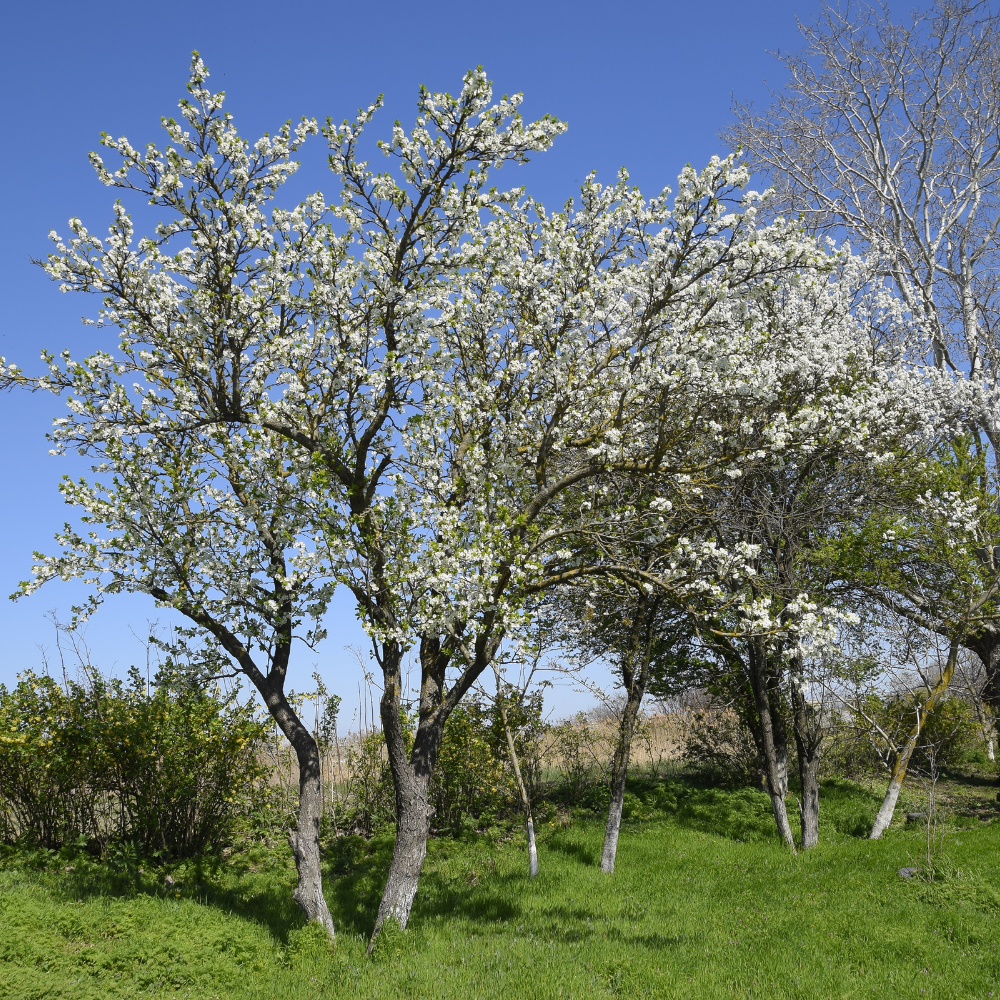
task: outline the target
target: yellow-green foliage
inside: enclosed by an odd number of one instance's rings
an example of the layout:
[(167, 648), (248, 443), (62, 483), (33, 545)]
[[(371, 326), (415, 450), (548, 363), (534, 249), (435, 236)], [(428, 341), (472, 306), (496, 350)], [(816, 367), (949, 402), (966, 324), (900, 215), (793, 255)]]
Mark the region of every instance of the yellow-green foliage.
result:
[[(894, 748), (902, 745), (915, 724), (917, 708), (927, 697), (926, 689), (885, 698), (870, 694), (863, 703), (864, 714), (877, 725), (833, 731), (824, 744), (823, 756), (825, 773), (857, 778), (886, 772), (886, 764), (891, 762)], [(938, 703), (925, 720), (909, 766), (917, 773), (926, 772), (933, 765), (936, 769), (961, 767), (983, 750), (982, 732), (971, 703), (955, 695)], [(891, 736), (892, 745), (887, 744), (882, 732)]]
[[(347, 760), (350, 777), (348, 788), (348, 808), (353, 814), (353, 824), (356, 831), (368, 837), (394, 823), (395, 819), (394, 791), (385, 749), (384, 735), (380, 730), (366, 734), (348, 749)], [(411, 731), (406, 727), (403, 731), (411, 736), (408, 742), (412, 743)]]
[(5, 839), (25, 838), (51, 848), (80, 837), (105, 845), (110, 839), (129, 840), (144, 850), (185, 856), (219, 845), (248, 803), (253, 789), (263, 776), (258, 752), (265, 729), (250, 707), (178, 677), (161, 677), (151, 690), (134, 672), (127, 683), (92, 675), (86, 684), (69, 683), (62, 687), (51, 678), (26, 672), (12, 691), (0, 685), (0, 791), (4, 806), (0, 819)]
[(442, 831), (459, 832), (465, 820), (491, 821), (510, 808), (518, 795), (508, 753), (502, 752), (492, 726), (489, 710), (475, 701), (456, 709), (448, 719), (432, 787), (432, 793), (436, 812), (434, 824)]

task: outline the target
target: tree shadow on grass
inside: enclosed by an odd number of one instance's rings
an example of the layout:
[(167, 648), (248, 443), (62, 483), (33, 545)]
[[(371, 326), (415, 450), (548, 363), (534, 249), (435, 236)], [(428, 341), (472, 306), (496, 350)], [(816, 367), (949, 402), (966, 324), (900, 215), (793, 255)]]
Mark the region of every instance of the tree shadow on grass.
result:
[(821, 782), (820, 795), (820, 836), (822, 840), (825, 831), (833, 830), (842, 835), (857, 839), (865, 839), (869, 836), (876, 813), (882, 799), (881, 794), (865, 788), (857, 783), (847, 779), (832, 778)]
[(667, 949), (688, 948), (692, 946), (693, 942), (692, 936), (688, 934), (678, 934), (668, 935), (657, 932), (653, 932), (645, 934), (637, 933), (626, 933), (618, 928), (609, 928), (606, 934), (607, 938), (627, 945), (647, 948), (653, 951), (660, 952)]
[[(60, 881), (61, 893), (74, 900), (114, 897), (125, 898), (140, 896), (168, 900), (176, 898), (194, 899), (202, 904), (264, 926), (276, 942), (287, 945), (290, 931), (304, 925), (304, 916), (291, 897), (295, 884), (295, 870), (281, 868), (269, 873), (265, 865), (247, 872), (234, 871), (223, 857), (194, 858), (186, 867), (186, 875), (166, 884), (165, 871), (148, 862), (121, 868), (91, 861)], [(337, 931), (370, 936), (392, 857), (393, 837), (389, 834), (369, 841), (353, 835), (325, 842), (323, 873), (327, 899)], [(519, 918), (521, 910), (511, 901), (517, 892), (509, 885), (522, 877), (483, 871), (483, 883), (473, 885), (435, 870), (424, 871), (413, 911), (414, 923), (441, 916), (462, 916), (474, 922), (493, 923)]]
[[(228, 861), (220, 856), (204, 856), (192, 859), (180, 865), (161, 866), (157, 859), (101, 862), (77, 854), (64, 869), (66, 875), (58, 883), (58, 893), (70, 900), (90, 901), (101, 898), (126, 899), (140, 897), (169, 901), (181, 899), (190, 900), (264, 926), (276, 941), (286, 945), (290, 930), (304, 924), (302, 913), (291, 897), (295, 876), (281, 870), (264, 885), (259, 877), (239, 885), (240, 875), (226, 871)], [(224, 878), (238, 880), (236, 885), (223, 885)]]
[(945, 767), (942, 771), (941, 777), (949, 781), (964, 785), (994, 790), (1000, 785), (1000, 781), (996, 775), (967, 772), (962, 770), (954, 770)]
[(742, 842), (766, 842), (778, 839), (768, 796), (759, 790), (751, 788), (723, 789), (688, 785), (688, 794), (680, 798), (674, 815), (678, 824), (687, 828)]
[[(750, 787), (724, 787), (708, 784), (697, 775), (654, 781), (643, 778), (629, 785), (646, 809), (647, 816), (638, 818), (667, 818), (683, 827), (741, 842), (778, 842), (778, 837), (768, 796), (761, 789)], [(822, 781), (820, 800), (821, 837), (823, 830), (857, 838), (866, 838), (882, 796), (850, 780), (833, 778)], [(789, 817), (793, 824), (797, 822), (794, 798), (788, 801)]]
[[(325, 874), (329, 874), (327, 893), (335, 923), (346, 930), (366, 936), (371, 934), (392, 856), (393, 840), (391, 836), (368, 842), (359, 837), (343, 837), (329, 846)], [(483, 883), (478, 882), (480, 874), (469, 872), (477, 881), (470, 883), (462, 878), (449, 876), (438, 870), (425, 868), (421, 875), (419, 890), (412, 909), (411, 926), (442, 916), (462, 916), (474, 922), (490, 923), (512, 920), (520, 915), (520, 908), (511, 902), (510, 883), (520, 880), (520, 876), (482, 872)]]
[(366, 936), (371, 934), (391, 860), (394, 843), (393, 835), (379, 837), (369, 841), (354, 835), (338, 838), (326, 844), (324, 867), (326, 893), (336, 927)]
[(513, 883), (522, 881), (521, 876), (501, 875), (492, 876), (487, 883), (471, 886), (459, 881), (447, 878), (436, 872), (428, 872), (422, 876), (420, 890), (414, 904), (413, 915), (418, 921), (433, 919), (438, 916), (451, 917), (462, 917), (474, 923), (503, 923), (520, 919), (523, 914), (522, 908), (511, 901), (515, 893), (510, 889)]
[(590, 867), (597, 864), (598, 856), (596, 850), (591, 846), (568, 838), (562, 831), (551, 835), (543, 841), (545, 848), (554, 850), (586, 866)]

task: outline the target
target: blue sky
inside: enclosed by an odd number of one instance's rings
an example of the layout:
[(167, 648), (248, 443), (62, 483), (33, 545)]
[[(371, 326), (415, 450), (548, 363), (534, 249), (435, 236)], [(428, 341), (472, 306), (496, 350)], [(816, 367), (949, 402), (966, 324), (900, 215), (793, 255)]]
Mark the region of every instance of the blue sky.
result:
[[(139, 145), (160, 138), (159, 117), (173, 114), (184, 89), (191, 49), (199, 49), (211, 72), (211, 89), (223, 89), (242, 134), (252, 137), (302, 115), (343, 120), (384, 92), (386, 105), (372, 131), (386, 136), (395, 117), (410, 125), (418, 86), (455, 91), (466, 68), (483, 64), (499, 93), (523, 92), (525, 118), (551, 113), (570, 124), (553, 149), (522, 169), (506, 168), (495, 180), (504, 186), (522, 184), (547, 204), (562, 204), (592, 169), (608, 181), (623, 164), (647, 195), (673, 182), (685, 162), (697, 166), (723, 150), (717, 134), (729, 121), (732, 98), (767, 102), (766, 79), (780, 84), (784, 72), (768, 52), (798, 47), (795, 17), (810, 19), (818, 8), (817, 0), (695, 3), (670, 0), (618, 4), (534, 2), (492, 3), (319, 3), (205, 2), (79, 4), (59, 1), (6, 6), (0, 64), (3, 86), (0, 180), (5, 237), (0, 243), (0, 354), (32, 371), (42, 348), (83, 352), (115, 343), (114, 333), (81, 326), (80, 316), (93, 314), (96, 301), (61, 294), (29, 259), (46, 254), (48, 229), (66, 230), (66, 219), (77, 215), (96, 233), (108, 225), (113, 195), (96, 181), (86, 158), (103, 130)], [(85, 472), (81, 459), (50, 457), (44, 433), (62, 405), (54, 396), (0, 395), (0, 467), (4, 472), (0, 494), (0, 681), (9, 683), (20, 670), (41, 665), (39, 646), (53, 644), (46, 613), (54, 609), (64, 618), (85, 593), (79, 584), (54, 583), (15, 604), (4, 599), (29, 572), (33, 549), (53, 551), (52, 534), (71, 514), (56, 492), (60, 476)], [(88, 628), (94, 663), (119, 673), (145, 657), (139, 641), (151, 619), (169, 620), (146, 596), (111, 597)], [(305, 689), (314, 663), (347, 706), (356, 703), (359, 667), (345, 645), (365, 643), (346, 595), (330, 612), (330, 638), (317, 653), (301, 650), (292, 685)], [(321, 139), (302, 149), (303, 168), (287, 189), (290, 201), (316, 189), (335, 195)], [(590, 703), (590, 696), (559, 688), (547, 700), (557, 715)]]

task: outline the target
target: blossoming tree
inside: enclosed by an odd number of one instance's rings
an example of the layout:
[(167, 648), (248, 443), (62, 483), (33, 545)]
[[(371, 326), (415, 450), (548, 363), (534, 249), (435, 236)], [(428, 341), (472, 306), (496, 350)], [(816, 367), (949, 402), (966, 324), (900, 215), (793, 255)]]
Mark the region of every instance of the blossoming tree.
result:
[[(301, 811), (292, 843), (300, 876), (296, 896), (306, 915), (332, 929), (319, 878), (317, 749), (283, 693), (294, 641), (318, 642), (324, 609), (334, 586), (351, 590), (383, 676), (381, 713), (396, 796), (396, 843), (375, 931), (389, 918), (405, 926), (417, 887), (430, 825), (429, 785), (447, 718), (508, 640), (518, 637), (537, 593), (590, 572), (571, 536), (607, 512), (575, 502), (583, 485), (612, 474), (639, 482), (670, 475), (680, 490), (734, 460), (718, 414), (732, 416), (769, 389), (770, 314), (752, 303), (826, 265), (824, 252), (792, 224), (758, 225), (755, 198), (739, 194), (747, 173), (731, 158), (682, 173), (676, 197), (646, 200), (621, 177), (607, 188), (588, 178), (578, 205), (551, 214), (519, 192), (488, 188), (489, 170), (546, 148), (565, 126), (548, 117), (526, 126), (512, 97), (496, 101), (482, 71), (468, 73), (459, 96), (420, 92), (416, 127), (408, 134), (399, 125), (379, 149), (398, 169), (378, 174), (358, 154), (376, 103), (342, 126), (305, 121), (251, 144), (240, 137), (196, 56), (181, 121), (165, 120), (170, 145), (137, 150), (125, 139), (102, 140), (122, 161), (114, 170), (92, 156), (102, 182), (141, 195), (170, 217), (136, 242), (131, 218), (119, 203), (107, 238), (97, 239), (76, 219), (45, 267), (63, 288), (103, 295), (102, 324), (119, 329), (119, 343), (80, 362), (49, 357), (49, 374), (34, 380), (8, 367), (6, 381), (67, 393), (70, 412), (53, 431), (57, 444), (94, 455), (99, 479), (64, 484), (65, 496), (95, 528), (92, 533), (68, 527), (59, 537), (63, 553), (40, 561), (31, 588), (55, 576), (88, 578), (97, 594), (141, 591), (189, 618), (252, 682), (299, 755)], [(322, 130), (343, 197), (332, 207), (317, 193), (289, 211), (269, 205), (292, 169), (297, 144)], [(412, 747), (404, 737), (403, 657), (410, 648), (419, 653), (420, 679)]]

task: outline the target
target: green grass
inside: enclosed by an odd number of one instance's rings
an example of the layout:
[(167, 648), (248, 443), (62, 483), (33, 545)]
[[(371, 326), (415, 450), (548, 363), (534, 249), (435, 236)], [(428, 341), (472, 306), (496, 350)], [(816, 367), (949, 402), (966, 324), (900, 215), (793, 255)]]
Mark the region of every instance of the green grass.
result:
[(978, 806), (980, 815), (953, 820), (938, 881), (903, 880), (896, 872), (924, 849), (921, 830), (899, 824), (879, 843), (863, 839), (877, 796), (847, 782), (824, 783), (822, 844), (794, 858), (777, 844), (765, 794), (751, 790), (721, 791), (676, 780), (632, 784), (615, 876), (606, 878), (597, 869), (604, 826), (599, 817), (554, 818), (542, 824), (539, 878), (528, 880), (522, 837), (483, 836), (467, 841), (433, 840), (409, 928), (384, 935), (372, 960), (363, 955), (392, 846), (390, 839), (341, 838), (327, 852), (329, 898), (340, 935), (334, 948), (302, 923), (289, 897), (295, 879), (286, 848), (248, 847), (224, 859), (139, 871), (140, 862), (121, 857), (114, 866), (45, 853), (9, 855), (0, 868), (0, 997), (94, 999), (159, 996), (210, 998), (587, 997), (853, 997), (1000, 998), (1000, 825), (987, 822), (998, 808), (993, 785), (955, 784), (951, 800)]

